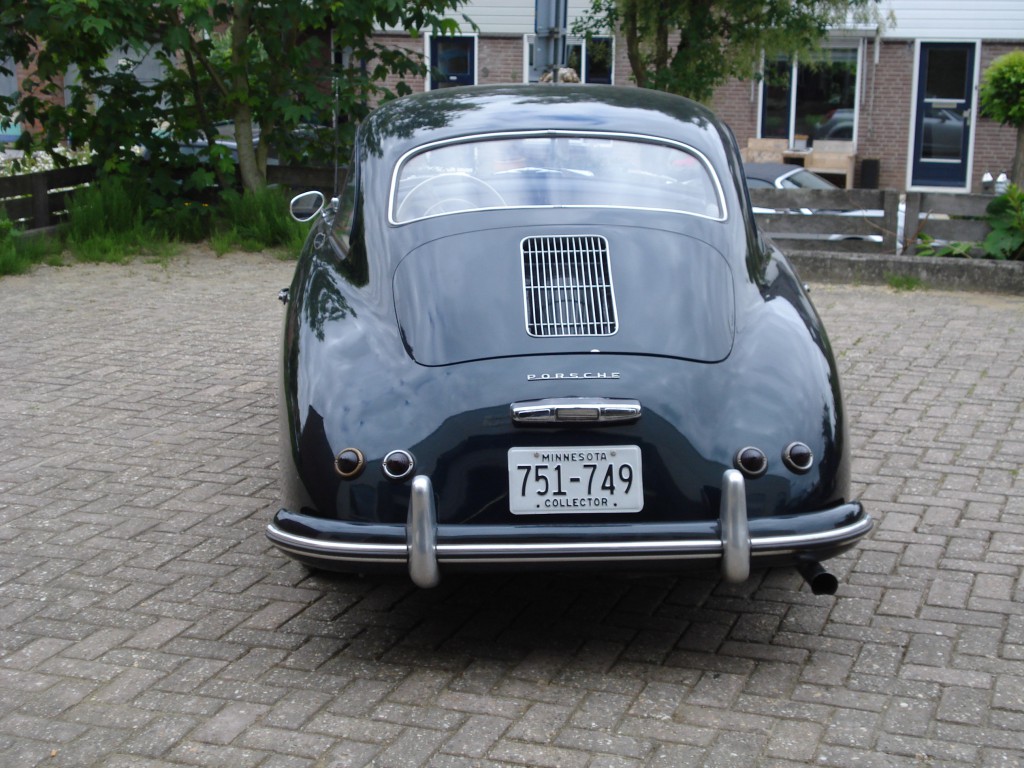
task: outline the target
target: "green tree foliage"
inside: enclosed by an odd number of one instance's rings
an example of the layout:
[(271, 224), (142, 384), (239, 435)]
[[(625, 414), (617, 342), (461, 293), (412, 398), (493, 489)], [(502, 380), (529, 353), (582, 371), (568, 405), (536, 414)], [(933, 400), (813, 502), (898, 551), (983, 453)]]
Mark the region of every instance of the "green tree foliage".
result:
[(624, 39), (634, 80), (639, 86), (668, 91), (702, 101), (709, 101), (715, 88), (732, 77), (747, 78), (756, 76), (763, 55), (797, 54), (814, 50), (825, 36), (830, 25), (845, 22), (849, 13), (859, 20), (871, 18), (880, 23), (875, 0), (712, 0), (592, 0), (592, 13), (573, 28), (577, 34), (595, 35), (609, 29), (619, 29)]
[(1024, 186), (1024, 51), (1013, 51), (994, 60), (984, 73), (979, 94), (982, 115), (1017, 128), (1016, 148), (1012, 168), (1011, 179), (1017, 186)]
[(1015, 184), (1011, 184), (1006, 193), (994, 198), (987, 207), (987, 216), (991, 229), (983, 244), (987, 253), (995, 258), (1020, 260), (1024, 259), (1024, 190)]
[[(393, 95), (383, 86), (385, 76), (423, 73), (423, 62), (414, 54), (377, 45), (374, 30), (397, 27), (441, 33), (456, 31), (458, 23), (444, 17), (460, 0), (368, 0), (352, 1), (156, 0), (140, 3), (117, 0), (0, 0), (0, 61), (12, 58), (31, 73), (22, 93), (0, 99), (0, 114), (14, 115), (41, 128), (35, 138), (51, 149), (66, 140), (88, 142), (104, 172), (146, 176), (151, 194), (170, 195), (184, 177), (184, 187), (201, 190), (217, 180), (226, 185), (235, 166), (224, 147), (215, 145), (218, 123), (228, 122), (238, 146), (238, 164), (244, 188), (252, 191), (263, 186), (268, 155), (311, 138), (313, 126), (329, 125), (337, 104), (344, 133), (365, 114), (372, 101)], [(134, 70), (146, 58), (159, 60), (163, 75), (154, 82), (141, 82)], [(193, 156), (180, 151), (181, 144), (201, 140), (211, 148)], [(330, 41), (346, 62), (334, 65)], [(34, 137), (24, 134), (21, 141), (27, 149)], [(410, 90), (399, 81), (398, 92)]]

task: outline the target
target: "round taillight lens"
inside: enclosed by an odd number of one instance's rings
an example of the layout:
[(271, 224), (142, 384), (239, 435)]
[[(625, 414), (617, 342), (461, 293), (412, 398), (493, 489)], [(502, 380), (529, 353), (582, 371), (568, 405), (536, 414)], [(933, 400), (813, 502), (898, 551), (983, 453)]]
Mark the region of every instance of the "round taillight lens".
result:
[(813, 465), (814, 459), (812, 450), (805, 444), (801, 442), (793, 442), (784, 449), (782, 458), (785, 465), (794, 472), (801, 474), (805, 473), (810, 470)]
[(365, 466), (365, 460), (362, 452), (355, 448), (347, 448), (338, 453), (335, 459), (335, 470), (343, 479), (352, 479), (359, 476), (362, 472)]
[(389, 452), (383, 459), (382, 466), (383, 472), (388, 479), (395, 481), (400, 481), (406, 479), (411, 476), (415, 467), (415, 462), (412, 454), (405, 450), (400, 449)]
[(766, 455), (761, 449), (754, 447), (746, 447), (739, 450), (736, 455), (734, 462), (736, 467), (747, 477), (754, 478), (762, 476), (767, 470), (768, 463)]

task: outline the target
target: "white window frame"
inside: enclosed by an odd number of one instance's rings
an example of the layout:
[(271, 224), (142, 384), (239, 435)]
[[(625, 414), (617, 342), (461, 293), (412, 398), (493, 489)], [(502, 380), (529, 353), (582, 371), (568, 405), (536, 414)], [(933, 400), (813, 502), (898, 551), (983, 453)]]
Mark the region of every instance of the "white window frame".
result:
[(425, 90), (429, 91), (434, 89), (431, 54), (432, 48), (432, 42), (434, 38), (446, 37), (457, 38), (471, 38), (473, 42), (473, 85), (479, 84), (479, 34), (475, 32), (471, 33), (460, 33), (456, 35), (434, 35), (427, 33), (423, 34), (424, 48), (424, 58), (427, 68), (427, 73), (425, 79)]
[[(979, 91), (981, 72), (982, 40), (978, 39), (958, 39), (924, 38), (914, 40), (913, 76), (910, 93), (911, 97), (905, 172), (905, 188), (911, 192), (970, 193), (972, 189), (974, 168), (975, 150), (977, 138), (977, 123)], [(912, 185), (917, 118), (918, 112), (918, 89), (919, 85), (921, 48), (922, 43), (944, 43), (973, 44), (975, 49), (972, 94), (970, 109), (971, 119), (971, 134), (967, 149), (966, 168), (966, 181), (964, 187)]]
[[(856, 73), (855, 78), (853, 128), (851, 144), (855, 153), (857, 145), (860, 113), (863, 93), (864, 81), (863, 74), (865, 62), (865, 39), (834, 38), (825, 45), (823, 49), (856, 49)], [(797, 89), (796, 84), (798, 76), (799, 58), (793, 54), (790, 64), (790, 72), (789, 129), (787, 139), (789, 147), (793, 148), (796, 134)], [(764, 83), (763, 76), (757, 89), (756, 136), (762, 137), (764, 110)], [(762, 57), (761, 73), (764, 74), (765, 61)]]
[[(530, 52), (536, 36), (532, 33), (523, 36), (523, 83), (531, 83), (530, 76), (531, 69), (530, 62)], [(580, 45), (582, 50), (581, 57), (581, 68), (584, 71), (576, 73), (581, 77), (581, 82), (585, 82), (584, 77), (587, 70), (587, 45), (586, 38), (570, 36), (566, 38), (566, 45)], [(616, 84), (615, 60), (616, 38), (611, 34), (601, 34), (594, 37), (610, 40), (611, 46), (611, 84)]]

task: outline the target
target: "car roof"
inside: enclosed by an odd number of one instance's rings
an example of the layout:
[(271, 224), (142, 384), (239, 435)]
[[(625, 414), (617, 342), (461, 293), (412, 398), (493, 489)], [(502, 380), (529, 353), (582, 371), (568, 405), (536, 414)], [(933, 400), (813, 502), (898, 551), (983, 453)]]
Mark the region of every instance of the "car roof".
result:
[(705, 107), (686, 98), (647, 89), (596, 85), (531, 85), (477, 86), (441, 89), (412, 95), (383, 104), (368, 117), (361, 129), (361, 142), (365, 153), (391, 157), (427, 143), (494, 132), (523, 131), (614, 132), (646, 135), (680, 141), (708, 154), (721, 155), (721, 147), (732, 139), (728, 129)]
[(781, 177), (789, 174), (802, 168), (800, 165), (793, 164), (770, 162), (743, 163), (744, 174), (748, 178), (753, 178), (772, 182)]

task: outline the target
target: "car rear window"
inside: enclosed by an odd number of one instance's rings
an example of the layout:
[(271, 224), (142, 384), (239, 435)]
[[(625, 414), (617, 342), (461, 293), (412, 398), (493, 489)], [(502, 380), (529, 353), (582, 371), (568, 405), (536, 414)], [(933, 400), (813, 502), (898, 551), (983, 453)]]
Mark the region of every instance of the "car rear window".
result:
[(487, 209), (538, 207), (613, 207), (667, 211), (721, 220), (725, 217), (720, 184), (706, 159), (696, 151), (679, 144), (622, 136), (514, 135), (429, 145), (405, 155), (396, 167), (392, 182), (390, 220), (397, 224), (437, 216)]

